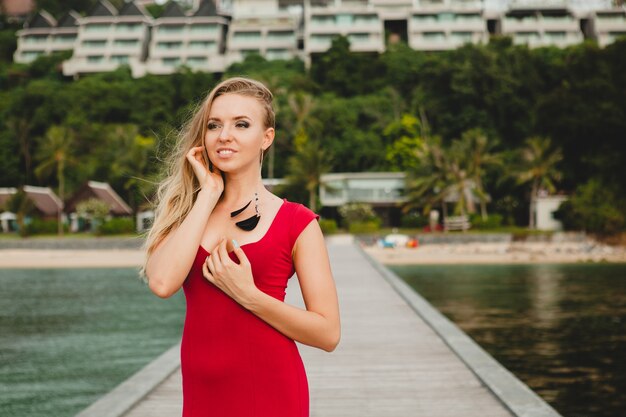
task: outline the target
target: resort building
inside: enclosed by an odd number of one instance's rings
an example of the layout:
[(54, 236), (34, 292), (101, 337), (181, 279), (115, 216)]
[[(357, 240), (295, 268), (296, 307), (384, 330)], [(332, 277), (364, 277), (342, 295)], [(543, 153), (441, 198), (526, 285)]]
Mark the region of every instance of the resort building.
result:
[(77, 211), (77, 207), (80, 203), (93, 199), (101, 201), (109, 207), (108, 217), (123, 217), (132, 216), (133, 212), (131, 208), (115, 191), (108, 183), (92, 181), (89, 181), (80, 188), (67, 202), (65, 208), (65, 212), (69, 214), (70, 224), (70, 230), (73, 232), (94, 228), (90, 218), (81, 216)]
[(430, 51), (455, 49), (466, 43), (487, 43), (489, 37), (488, 26), (482, 2), (478, 1), (422, 1), (419, 8), (414, 9), (411, 13), (408, 23), (408, 44), (412, 49)]
[(249, 54), (259, 54), (270, 60), (277, 59), (287, 60), (300, 56), (298, 49), (298, 39), (300, 16), (292, 14), (288, 9), (280, 8), (278, 0), (259, 0), (255, 1), (235, 0), (232, 6), (232, 20), (228, 28), (227, 51), (227, 60), (228, 64), (241, 61)]
[(324, 52), (330, 47), (333, 38), (340, 35), (347, 37), (350, 42), (350, 49), (355, 52), (375, 52), (382, 53), (385, 49), (385, 40), (383, 22), (374, 6), (367, 1), (339, 1), (329, 3), (325, 5), (306, 7), (304, 13), (304, 43), (306, 55)]
[(17, 33), (18, 39), (18, 46), (14, 54), (14, 62), (28, 64), (40, 56), (62, 51), (70, 51), (74, 50), (78, 31), (79, 30), (78, 21), (81, 17), (75, 12), (71, 11), (60, 18), (58, 22), (49, 14), (45, 11), (41, 11), (35, 15), (25, 23), (24, 28)]
[(499, 33), (512, 37), (514, 44), (526, 44), (531, 47), (551, 46), (564, 47), (582, 42), (584, 38), (581, 26), (581, 18), (572, 9), (560, 6), (565, 2), (547, 2), (537, 3), (536, 7), (526, 3), (513, 3), (501, 20)]
[(600, 47), (604, 47), (613, 42), (619, 37), (623, 37), (626, 36), (626, 9), (611, 9), (594, 11), (591, 20), (591, 32), (597, 41)]
[(193, 70), (209, 72), (223, 72), (226, 66), (224, 61), (225, 35), (228, 25), (228, 17), (218, 15), (215, 5), (210, 1), (205, 1), (200, 4), (198, 8), (186, 14), (177, 2), (168, 2), (162, 16), (154, 21), (148, 57), (146, 64), (146, 72), (154, 74), (166, 74), (174, 72), (181, 66), (186, 66)]
[(119, 11), (106, 0), (100, 0), (86, 17), (79, 19), (79, 30), (72, 58), (63, 63), (63, 75), (74, 76), (91, 73), (112, 71), (123, 65), (130, 66), (133, 76), (138, 77), (144, 75), (150, 32), (153, 20), (143, 7), (132, 2), (126, 3)]
[(587, 38), (596, 39), (602, 48), (626, 33), (626, 7), (616, 6), (609, 0), (191, 0), (168, 1), (162, 16), (155, 19), (146, 12), (143, 5), (151, 1), (141, 0), (126, 2), (118, 12), (108, 0), (100, 0), (84, 18), (72, 12), (57, 20), (42, 10), (24, 25), (24, 29), (18, 32), (18, 47), (14, 57), (15, 62), (28, 63), (42, 55), (61, 50), (73, 50), (73, 56), (63, 64), (63, 74), (74, 77), (90, 73), (111, 71), (128, 64), (134, 76), (173, 73), (184, 65), (192, 70), (219, 73), (251, 54), (258, 54), (268, 59), (290, 59), (298, 56), (308, 65), (317, 54), (326, 52), (336, 36), (347, 36), (352, 52), (383, 53), (391, 43), (404, 42), (415, 50), (430, 51), (452, 50), (467, 43), (475, 44), (488, 42), (490, 35), (508, 35), (517, 43), (532, 47), (553, 46), (564, 47), (578, 43)]
[[(51, 188), (25, 185), (22, 189), (26, 197), (30, 202), (31, 208), (25, 215), (24, 221), (26, 225), (32, 221), (34, 217), (46, 220), (57, 220), (61, 215), (63, 208), (63, 203)], [(0, 231), (5, 232), (12, 232), (17, 231), (17, 214), (8, 210), (7, 203), (19, 192), (17, 188), (9, 187), (11, 188), (0, 188), (0, 208), (2, 211), (0, 214)]]

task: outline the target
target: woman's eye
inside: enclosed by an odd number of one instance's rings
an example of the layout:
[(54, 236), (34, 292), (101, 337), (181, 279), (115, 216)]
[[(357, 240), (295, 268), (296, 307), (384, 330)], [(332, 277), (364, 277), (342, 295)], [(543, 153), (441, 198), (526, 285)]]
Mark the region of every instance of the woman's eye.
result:
[(212, 122), (208, 124), (207, 127), (210, 130), (214, 130), (218, 128), (218, 125), (216, 123)]
[(236, 126), (239, 128), (245, 128), (249, 127), (249, 123), (244, 121), (241, 121), (236, 124)]

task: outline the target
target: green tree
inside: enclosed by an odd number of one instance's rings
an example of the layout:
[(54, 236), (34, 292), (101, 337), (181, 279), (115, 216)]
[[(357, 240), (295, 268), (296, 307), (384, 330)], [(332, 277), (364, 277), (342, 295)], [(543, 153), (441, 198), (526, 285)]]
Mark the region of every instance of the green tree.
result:
[(557, 164), (563, 159), (561, 149), (554, 149), (552, 145), (552, 141), (546, 137), (532, 136), (525, 141), (526, 146), (519, 152), (520, 165), (514, 174), (516, 176), (518, 184), (526, 184), (530, 183), (531, 187), (530, 194), (529, 219), (529, 228), (534, 230), (535, 224), (534, 215), (537, 195), (540, 188), (544, 188), (550, 192), (556, 191), (555, 182), (561, 180), (561, 173), (557, 168)]
[[(74, 132), (70, 129), (64, 126), (51, 126), (47, 132), (43, 142), (39, 146), (36, 156), (39, 163), (35, 170), (35, 174), (40, 178), (44, 178), (54, 171), (58, 185), (58, 192), (60, 200), (63, 204), (65, 197), (65, 184), (66, 168), (70, 165), (76, 162), (73, 156), (73, 149), (75, 138)], [(58, 224), (58, 234), (63, 235), (63, 226), (62, 209), (59, 213)]]
[(303, 132), (294, 139), (296, 149), (296, 153), (288, 159), (288, 174), (286, 178), (289, 184), (296, 187), (300, 186), (308, 192), (308, 205), (311, 210), (316, 211), (317, 207), (317, 194), (320, 184), (321, 175), (327, 172), (331, 169), (331, 156), (318, 142), (310, 140), (306, 135), (307, 134)]
[(419, 161), (417, 154), (418, 149), (423, 146), (420, 121), (414, 116), (407, 114), (403, 114), (400, 120), (394, 121), (386, 127), (383, 133), (387, 143), (386, 150), (386, 159), (392, 171), (405, 171), (417, 168)]

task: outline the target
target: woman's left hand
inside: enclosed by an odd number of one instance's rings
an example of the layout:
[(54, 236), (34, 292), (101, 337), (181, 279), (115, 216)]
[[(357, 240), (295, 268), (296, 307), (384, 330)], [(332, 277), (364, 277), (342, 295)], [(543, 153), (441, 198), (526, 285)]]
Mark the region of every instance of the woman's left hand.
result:
[(234, 245), (234, 252), (239, 260), (239, 264), (233, 261), (228, 254), (227, 245), (227, 240), (223, 237), (220, 242), (210, 253), (203, 265), (203, 273), (204, 277), (240, 304), (244, 306), (249, 303), (258, 289), (255, 285), (249, 261), (244, 252), (238, 245)]

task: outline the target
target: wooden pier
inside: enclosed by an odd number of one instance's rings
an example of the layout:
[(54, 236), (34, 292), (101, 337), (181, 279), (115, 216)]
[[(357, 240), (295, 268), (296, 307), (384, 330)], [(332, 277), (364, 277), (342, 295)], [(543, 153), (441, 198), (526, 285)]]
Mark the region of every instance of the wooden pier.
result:
[[(299, 346), (309, 378), (312, 417), (419, 417), (452, 417), (559, 416), (556, 412), (476, 345), (464, 334), (417, 295), (417, 300), (383, 267), (372, 260), (352, 242), (346, 240), (329, 241), (328, 247), (340, 300), (342, 327), (342, 341), (332, 354), (305, 346)], [(135, 377), (82, 412), (79, 417), (180, 417), (182, 408), (181, 378), (178, 364), (178, 346), (174, 348), (160, 359), (163, 364), (138, 373)], [(289, 283), (287, 302), (297, 305), (303, 305), (295, 276)], [(145, 394), (134, 394), (136, 399), (122, 399), (125, 391), (144, 384)], [(120, 413), (112, 404), (127, 409)]]

